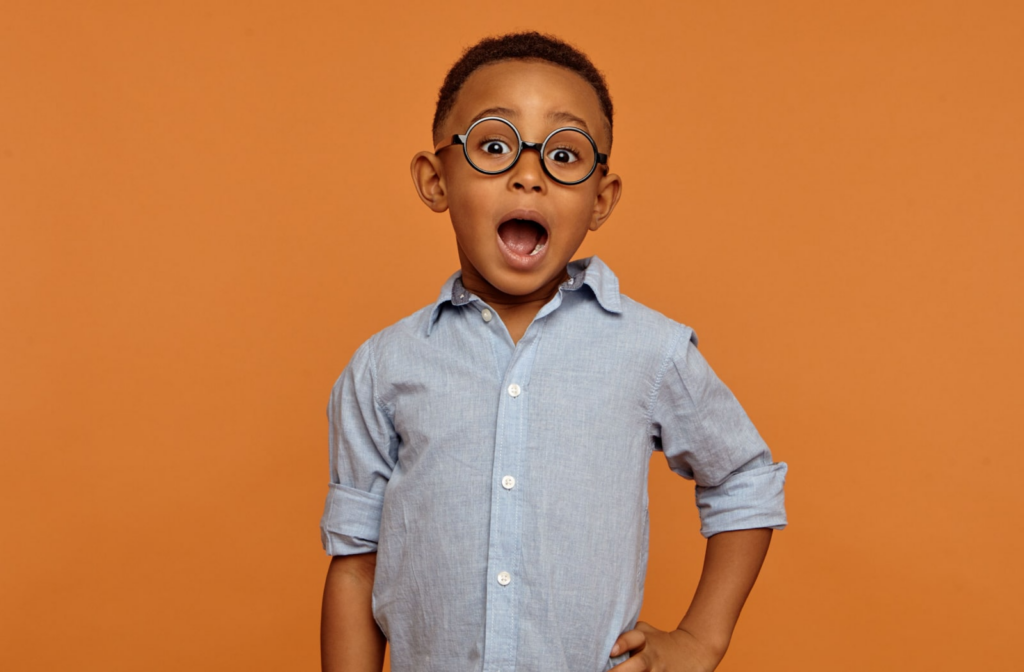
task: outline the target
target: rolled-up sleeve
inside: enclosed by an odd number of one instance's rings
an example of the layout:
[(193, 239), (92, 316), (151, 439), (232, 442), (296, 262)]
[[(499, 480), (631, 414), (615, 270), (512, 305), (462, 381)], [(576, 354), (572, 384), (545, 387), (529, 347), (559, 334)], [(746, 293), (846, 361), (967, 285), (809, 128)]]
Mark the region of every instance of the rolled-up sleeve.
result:
[(773, 462), (770, 451), (734, 395), (718, 378), (696, 347), (697, 338), (692, 331), (686, 327), (674, 351), (668, 357), (655, 395), (652, 416), (655, 438), (673, 471), (696, 482), (695, 495), (701, 521), (701, 534), (706, 537), (725, 531), (756, 528), (783, 529), (787, 523), (784, 501), (784, 483), (788, 466), (783, 462)]
[(380, 401), (373, 349), (372, 339), (359, 348), (333, 387), (328, 406), (330, 462), (330, 479), (324, 511), (320, 524), (322, 545), (328, 555), (345, 555), (375, 551), (377, 546), (384, 492), (397, 460), (397, 437), (386, 409)]

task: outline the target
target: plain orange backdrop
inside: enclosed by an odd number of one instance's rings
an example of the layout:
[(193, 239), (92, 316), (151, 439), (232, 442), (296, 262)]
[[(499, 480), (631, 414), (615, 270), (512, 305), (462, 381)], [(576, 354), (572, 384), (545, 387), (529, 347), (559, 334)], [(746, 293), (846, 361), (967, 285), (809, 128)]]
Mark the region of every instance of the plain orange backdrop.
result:
[[(788, 462), (789, 529), (777, 533), (721, 671), (1022, 670), (1024, 403), (1024, 4), (1017, 2), (446, 2), (5, 2), (0, 11), (0, 664), (3, 670), (317, 670), (320, 597), (327, 564), (317, 529), (328, 480), (325, 411), (329, 389), (359, 342), (430, 301), (457, 263), (451, 226), (417, 201), (407, 171), (412, 153), (429, 147), (434, 98), (447, 67), (480, 36), (520, 29), (551, 31), (585, 49), (608, 77), (617, 112), (611, 165), (625, 179), (624, 197), (611, 221), (587, 241), (579, 256), (598, 254), (619, 274), (625, 293), (698, 330), (705, 355), (743, 403), (779, 460)], [(679, 479), (657, 454), (651, 476), (652, 548), (643, 619), (668, 629), (682, 616), (699, 573), (703, 549), (689, 482)]]

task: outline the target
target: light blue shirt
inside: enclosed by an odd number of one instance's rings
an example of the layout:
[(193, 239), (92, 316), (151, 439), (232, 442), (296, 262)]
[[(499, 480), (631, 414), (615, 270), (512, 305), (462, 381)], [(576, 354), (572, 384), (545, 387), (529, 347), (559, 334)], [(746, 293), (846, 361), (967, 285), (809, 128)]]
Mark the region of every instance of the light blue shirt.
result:
[(618, 635), (634, 627), (641, 608), (648, 549), (648, 467), (652, 450), (662, 450), (672, 471), (694, 480), (703, 536), (729, 530), (786, 526), (783, 488), (787, 465), (773, 462), (770, 451), (729, 389), (717, 378), (699, 352), (694, 331), (620, 294), (616, 276), (596, 256), (569, 264), (570, 277), (539, 312), (516, 346), (495, 310), (464, 288), (457, 272), (443, 285), (438, 301), (373, 336), (359, 348), (333, 388), (328, 409), (330, 425), (330, 484), (321, 526), (322, 543), (330, 556), (377, 551), (372, 613), (389, 642), (393, 672), (599, 672), (627, 658), (607, 656)]

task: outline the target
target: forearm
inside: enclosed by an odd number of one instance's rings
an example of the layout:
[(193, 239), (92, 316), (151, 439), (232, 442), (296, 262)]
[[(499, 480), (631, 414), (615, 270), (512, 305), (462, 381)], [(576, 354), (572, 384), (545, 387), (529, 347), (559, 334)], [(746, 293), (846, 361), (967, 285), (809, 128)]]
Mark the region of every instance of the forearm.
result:
[(386, 642), (372, 615), (371, 599), (376, 557), (375, 553), (348, 556), (333, 557), (327, 576), (323, 598), (321, 628), (321, 662), (323, 672), (381, 672), (383, 665)]
[(772, 530), (768, 528), (760, 528), (719, 533), (708, 539), (701, 578), (690, 606), (678, 627), (688, 632), (710, 649), (720, 660), (725, 654), (734, 628), (746, 599), (756, 580), (769, 546)]

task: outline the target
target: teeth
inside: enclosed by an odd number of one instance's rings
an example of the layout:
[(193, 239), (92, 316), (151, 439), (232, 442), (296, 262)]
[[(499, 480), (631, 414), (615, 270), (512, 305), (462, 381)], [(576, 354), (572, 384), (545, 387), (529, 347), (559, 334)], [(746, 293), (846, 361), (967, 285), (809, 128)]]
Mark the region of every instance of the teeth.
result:
[(544, 244), (542, 243), (538, 243), (534, 250), (530, 253), (529, 252), (529, 256), (533, 256), (537, 254), (544, 246)]

